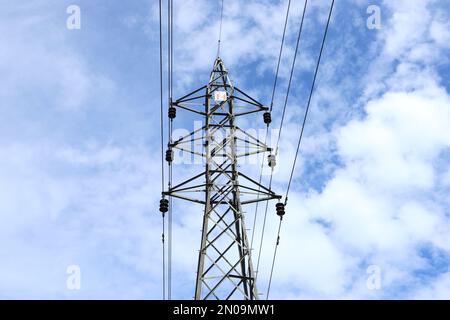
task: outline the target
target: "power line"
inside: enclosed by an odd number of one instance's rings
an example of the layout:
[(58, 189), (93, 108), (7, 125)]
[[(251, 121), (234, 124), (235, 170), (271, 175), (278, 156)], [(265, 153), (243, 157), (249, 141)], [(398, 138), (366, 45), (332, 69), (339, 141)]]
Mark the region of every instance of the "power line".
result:
[[(282, 131), (288, 99), (292, 82), (294, 69), (295, 69), (295, 65), (299, 47), (299, 45), (302, 33), (304, 21), (308, 0), (305, 0), (303, 9), (302, 14), (301, 22), (300, 24), (296, 42), (296, 46), (290, 72), (290, 75), (285, 99), (283, 107), (282, 118), (280, 123), (280, 127), (277, 141), (275, 151), (275, 156), (278, 153), (279, 143)], [(267, 217), (268, 209), (268, 202), (266, 202), (263, 224), (261, 235), (260, 244), (257, 263), (257, 272), (259, 269), (260, 259), (265, 233), (265, 229)], [(272, 167), (269, 183), (269, 189), (271, 189), (273, 178), (273, 169)]]
[(282, 223), (282, 217), (280, 217), (277, 235), (277, 238), (274, 252), (272, 265), (271, 266), (271, 270), (269, 280), (268, 288), (266, 296), (266, 300), (268, 300), (271, 287), (271, 285), (273, 274), (275, 262), (277, 254), (277, 249), (279, 244), (280, 238), (281, 229)]
[[(290, 10), (291, 0), (289, 0), (286, 12), (283, 33), (279, 53), (274, 82), (271, 99), (270, 112), (272, 112), (275, 93), (276, 91), (278, 77), (280, 64), (281, 59), (284, 45), (285, 37), (287, 26), (289, 14)], [(256, 226), (256, 223), (258, 214), (259, 202), (257, 202), (255, 208), (254, 218), (252, 231), (251, 242), (251, 247), (253, 247), (253, 243)], [(264, 165), (264, 161), (262, 161), (261, 166), (259, 178), (259, 183), (263, 182), (262, 181), (262, 177)], [(264, 143), (267, 144), (267, 140), (269, 127), (268, 123), (266, 130), (265, 136)]]
[(334, 5), (334, 0), (332, 2), (325, 30), (317, 63), (312, 84), (311, 87), (309, 96), (305, 113), (301, 129), (300, 135), (298, 140), (296, 152), (294, 160), (286, 193), (285, 203), (287, 203), (288, 196), (290, 189), (297, 160), (302, 139), (305, 126), (311, 102), (312, 97), (314, 92), (316, 80), (323, 52), (324, 46), (328, 31)]
[[(159, 56), (160, 80), (160, 127), (161, 167), (161, 188), (163, 192), (165, 184), (164, 177), (164, 136), (163, 138), (164, 131), (163, 108), (163, 55), (162, 32), (162, 0), (159, 0)], [(165, 230), (165, 215), (166, 214), (162, 213), (162, 245), (163, 249), (162, 256), (162, 267), (163, 297), (164, 301), (166, 296), (165, 290), (166, 286), (165, 281), (165, 236), (164, 234)]]
[(165, 183), (164, 174), (164, 139), (163, 135), (164, 131), (163, 108), (163, 55), (162, 32), (162, 0), (159, 0), (159, 58), (160, 82), (160, 137), (161, 159), (161, 189), (164, 190)]
[[(167, 17), (168, 21), (168, 88), (168, 96), (169, 108), (172, 107), (173, 87), (173, 0), (168, 0), (168, 13)], [(172, 236), (173, 226), (172, 201), (169, 197), (168, 216), (168, 265), (167, 269), (168, 279), (168, 299), (171, 300), (172, 280), (172, 244), (173, 234)], [(173, 118), (170, 118), (169, 125), (169, 135), (168, 139), (169, 145), (172, 144), (173, 122)], [(173, 163), (169, 162), (169, 174), (168, 189), (170, 190), (172, 186), (172, 164)]]
[[(255, 209), (251, 238), (250, 247), (253, 248), (254, 239), (256, 227), (256, 225), (258, 213), (259, 203), (261, 202), (256, 202)], [(263, 153), (263, 160), (261, 163), (260, 173), (258, 183), (261, 184), (262, 180), (263, 171), (264, 165), (264, 157), (265, 153)], [(266, 128), (266, 132), (265, 137), (264, 144), (267, 144), (267, 139), (269, 127), (269, 124)]]
[(288, 3), (285, 20), (284, 25), (283, 33), (280, 48), (277, 65), (272, 94), (270, 108), (270, 112), (272, 112), (275, 93), (277, 84), (279, 69), (283, 50), (284, 44), (285, 36), (288, 20), (291, 2), (291, 0), (289, 0)]
[[(325, 43), (334, 6), (334, 0), (332, 0), (331, 6), (330, 8), (326, 26), (322, 41), (321, 47), (319, 55), (314, 74), (314, 76), (310, 91), (306, 109), (297, 146), (297, 148), (291, 173), (285, 198), (285, 205), (287, 204), (288, 196), (298, 155), (301, 142), (309, 110), (312, 97), (314, 92), (315, 84), (320, 64)], [(280, 241), (280, 235), (282, 223), (282, 216), (280, 216), (279, 226), (277, 236), (272, 263), (267, 294), (266, 299), (268, 299), (270, 291), (273, 276), (274, 266), (276, 261), (277, 251)]]
[(287, 90), (284, 103), (283, 108), (282, 116), (280, 124), (280, 128), (276, 145), (276, 149), (275, 153), (277, 156), (278, 152), (280, 139), (284, 122), (286, 110), (287, 105), (291, 87), (293, 76), (293, 72), (294, 72), (297, 55), (298, 50), (301, 36), (303, 28), (304, 21), (308, 0), (305, 0), (300, 26), (297, 39), (296, 47), (292, 64), (290, 74)]
[(171, 22), (170, 26), (170, 30), (171, 48), (170, 56), (171, 58), (171, 72), (170, 77), (171, 81), (170, 85), (171, 99), (173, 95), (173, 64), (174, 66), (173, 59), (174, 55), (173, 54), (173, 0), (170, 0), (171, 9), (170, 14), (171, 14), (170, 21)]
[(173, 34), (172, 30), (173, 26), (173, 14), (172, 10), (173, 6), (173, 0), (169, 0), (167, 1), (168, 5), (168, 11), (167, 15), (168, 27), (168, 78), (168, 88), (169, 86), (168, 92), (169, 102), (171, 102), (173, 85), (172, 76), (173, 78)]
[[(171, 198), (169, 202), (169, 207), (168, 236), (169, 240), (168, 251), (168, 299), (171, 300), (172, 294), (172, 259), (173, 229), (173, 215), (172, 206), (173, 204)], [(173, 166), (169, 165), (169, 191), (172, 186), (172, 167)]]

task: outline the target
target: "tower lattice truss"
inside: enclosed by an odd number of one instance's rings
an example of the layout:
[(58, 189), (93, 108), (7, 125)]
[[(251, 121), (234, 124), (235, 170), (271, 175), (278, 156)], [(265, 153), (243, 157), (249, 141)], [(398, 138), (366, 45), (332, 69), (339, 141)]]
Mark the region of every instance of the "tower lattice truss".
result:
[[(272, 151), (266, 145), (237, 126), (236, 120), (240, 117), (259, 112), (265, 112), (269, 109), (233, 85), (221, 59), (216, 58), (208, 84), (172, 102), (171, 106), (203, 116), (203, 126), (187, 135), (171, 142), (168, 150), (178, 149), (204, 158), (204, 171), (182, 182), (172, 186), (164, 195), (204, 205), (202, 233), (196, 281), (195, 299), (213, 299), (222, 300), (235, 299), (254, 300), (259, 298), (255, 280), (255, 272), (252, 261), (252, 249), (249, 244), (243, 207), (248, 204), (282, 198), (239, 170), (238, 163), (250, 155)], [(200, 142), (201, 147), (197, 150), (191, 147)]]

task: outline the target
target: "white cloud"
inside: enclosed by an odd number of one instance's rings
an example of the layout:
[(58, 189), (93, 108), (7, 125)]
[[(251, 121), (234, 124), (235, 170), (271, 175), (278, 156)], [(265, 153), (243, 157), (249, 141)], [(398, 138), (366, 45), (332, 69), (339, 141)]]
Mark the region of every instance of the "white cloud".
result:
[[(3, 22), (0, 26), (0, 31), (4, 36), (2, 50), (0, 50), (0, 68), (2, 72), (3, 85), (0, 89), (0, 96), (2, 100), (1, 108), (26, 107), (30, 106), (15, 105), (18, 101), (22, 102), (28, 99), (36, 110), (42, 103), (48, 108), (61, 111), (66, 110), (76, 110), (86, 106), (87, 100), (97, 95), (109, 95), (114, 88), (112, 80), (91, 70), (85, 60), (77, 53), (76, 44), (70, 42), (70, 31), (66, 29), (63, 23), (60, 28), (54, 28), (53, 22), (55, 10), (50, 10), (51, 3), (45, 4), (23, 5), (14, 15), (2, 14)], [(47, 35), (44, 37), (36, 37), (36, 29)], [(40, 92), (38, 97), (34, 92)]]
[(450, 273), (445, 273), (433, 282), (431, 286), (421, 289), (416, 293), (415, 298), (424, 300), (447, 300), (450, 295)]
[[(147, 151), (139, 147), (120, 148), (116, 147), (90, 146), (78, 149), (41, 143), (33, 147), (16, 143), (8, 147), (2, 146), (0, 152), (2, 156), (0, 174), (2, 233), (2, 241), (7, 241), (9, 245), (3, 246), (0, 252), (2, 263), (0, 275), (0, 285), (4, 297), (13, 297), (20, 291), (23, 298), (52, 297), (96, 297), (100, 298), (117, 297), (128, 298), (145, 296), (159, 298), (160, 265), (153, 262), (159, 260), (160, 244), (159, 215), (157, 211), (158, 185), (152, 183), (151, 177), (158, 175), (158, 169), (151, 165), (153, 161)], [(84, 291), (75, 294), (65, 288), (66, 266), (76, 263), (82, 267)], [(140, 274), (149, 282), (145, 285), (135, 283), (134, 277)], [(112, 286), (126, 288), (121, 296)], [(108, 263), (102, 259), (111, 259)]]
[(431, 38), (435, 41), (437, 45), (444, 47), (449, 48), (450, 44), (450, 23), (444, 21), (437, 20), (433, 21), (431, 25), (430, 32)]

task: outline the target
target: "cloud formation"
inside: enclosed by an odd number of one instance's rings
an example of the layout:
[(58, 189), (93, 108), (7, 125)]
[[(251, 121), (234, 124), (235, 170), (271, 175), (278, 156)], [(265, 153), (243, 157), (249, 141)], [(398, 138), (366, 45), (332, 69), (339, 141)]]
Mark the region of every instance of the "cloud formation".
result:
[[(140, 1), (136, 4), (113, 4), (107, 8), (80, 1), (83, 17), (82, 32), (71, 33), (65, 29), (65, 4), (55, 1), (42, 5), (4, 3), (0, 29), (6, 37), (0, 47), (0, 116), (0, 240), (0, 297), (9, 298), (161, 298), (161, 218), (156, 211), (160, 193), (157, 113), (158, 99), (158, 31), (154, 1)], [(448, 270), (449, 258), (450, 102), (448, 82), (449, 30), (448, 7), (437, 1), (378, 1), (382, 14), (382, 30), (370, 31), (365, 28), (366, 1), (339, 1), (331, 28), (284, 223), (271, 294), (272, 298), (448, 298), (450, 284)], [(232, 0), (225, 7), (222, 55), (236, 83), (262, 100), (268, 102), (280, 42), (286, 2)], [(219, 2), (207, 1), (175, 1), (175, 91), (178, 95), (204, 84), (216, 53)], [(314, 1), (310, 8), (288, 108), (274, 188), (281, 193), (285, 189), (299, 126), (330, 1)], [(174, 226), (174, 298), (192, 298), (201, 222), (200, 208), (176, 202)], [(296, 3), (291, 10), (273, 121), (279, 121), (302, 3)], [(270, 212), (259, 277), (261, 293), (266, 290), (278, 218)], [(66, 290), (66, 267), (78, 263), (82, 272), (82, 291)], [(382, 275), (381, 290), (369, 290), (366, 285), (369, 265), (379, 266)], [(177, 126), (191, 128), (192, 119), (177, 117)], [(179, 179), (192, 173), (188, 167), (175, 168)], [(253, 221), (253, 208), (248, 208), (247, 221)], [(249, 168), (257, 176), (259, 166)]]

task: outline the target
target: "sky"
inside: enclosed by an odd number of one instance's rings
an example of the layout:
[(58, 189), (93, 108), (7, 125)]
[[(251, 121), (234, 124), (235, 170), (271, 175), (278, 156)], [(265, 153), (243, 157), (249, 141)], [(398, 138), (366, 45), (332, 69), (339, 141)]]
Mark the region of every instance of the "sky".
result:
[[(159, 93), (159, 42), (158, 1), (76, 0), (0, 1), (0, 285), (0, 299), (161, 299), (162, 260), (160, 200)], [(335, 6), (281, 232), (270, 297), (281, 299), (448, 299), (450, 295), (450, 2), (443, 0), (335, 0)], [(268, 106), (270, 102), (287, 1), (251, 0), (225, 0), (221, 56), (235, 84)], [(220, 12), (220, 0), (174, 0), (174, 97), (179, 97), (207, 83), (216, 54)], [(309, 1), (282, 133), (273, 189), (284, 196), (316, 62), (331, 0)], [(192, 299), (201, 229), (201, 206), (174, 201), (173, 298)], [(272, 130), (279, 126), (304, 1), (292, 1), (274, 104)], [(266, 293), (278, 222), (275, 210), (269, 210), (258, 278), (259, 292)], [(173, 177), (178, 181), (202, 169), (201, 164), (175, 164)], [(67, 29), (68, 6), (78, 5), (81, 15), (80, 29)], [(174, 127), (192, 131), (195, 118), (179, 111)], [(368, 28), (369, 6), (380, 9), (380, 28)], [(243, 120), (243, 128), (265, 129), (261, 117), (259, 121)], [(249, 174), (257, 178), (260, 165), (247, 165)], [(71, 286), (74, 266), (79, 280), (76, 287)], [(253, 221), (254, 207), (248, 207), (246, 220)], [(262, 219), (261, 211), (256, 222), (260, 230)]]

